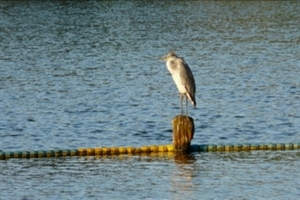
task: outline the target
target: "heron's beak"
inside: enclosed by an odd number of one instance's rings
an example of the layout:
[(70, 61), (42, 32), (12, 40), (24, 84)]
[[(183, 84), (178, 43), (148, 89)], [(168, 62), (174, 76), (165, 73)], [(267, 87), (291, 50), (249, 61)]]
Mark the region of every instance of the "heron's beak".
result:
[(164, 61), (168, 58), (166, 56), (158, 58), (160, 60), (164, 60)]

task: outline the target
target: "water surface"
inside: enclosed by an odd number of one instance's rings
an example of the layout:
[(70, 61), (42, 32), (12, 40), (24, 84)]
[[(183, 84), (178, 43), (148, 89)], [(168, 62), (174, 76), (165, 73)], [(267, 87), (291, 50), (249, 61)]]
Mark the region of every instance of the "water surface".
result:
[[(157, 59), (173, 49), (186, 60), (193, 72), (197, 87), (196, 96), (198, 105), (196, 109), (189, 108), (189, 113), (194, 119), (196, 131), (193, 144), (299, 142), (300, 118), (300, 54), (299, 1), (256, 2), (240, 1), (224, 2), (196, 1), (168, 1), (158, 2), (124, 1), (43, 2), (25, 1), (0, 1), (0, 149), (4, 151), (23, 150), (32, 150), (106, 146), (134, 146), (171, 143), (171, 119), (179, 113), (179, 94), (163, 62)], [(149, 198), (158, 199), (207, 198), (249, 198), (254, 195), (259, 198), (281, 198), (295, 199), (300, 195), (297, 178), (298, 152), (248, 152), (224, 154), (205, 153), (193, 155), (188, 163), (180, 164), (172, 157), (89, 158), (34, 159), (1, 161), (1, 181), (0, 187), (3, 198), (21, 199), (60, 198), (128, 198), (132, 199)]]

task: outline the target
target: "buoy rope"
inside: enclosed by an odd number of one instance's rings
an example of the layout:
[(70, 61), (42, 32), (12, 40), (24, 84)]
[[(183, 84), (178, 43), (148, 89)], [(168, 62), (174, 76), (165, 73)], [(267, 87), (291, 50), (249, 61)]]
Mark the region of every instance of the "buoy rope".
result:
[[(58, 150), (50, 150), (28, 151), (12, 151), (8, 152), (0, 151), (0, 160), (8, 159), (13, 158), (38, 158), (53, 157), (76, 156), (102, 156), (109, 155), (132, 154), (154, 153), (163, 152), (173, 152), (174, 150), (172, 143), (167, 145), (156, 145), (137, 147), (139, 148), (131, 147), (112, 147), (90, 148), (85, 148)], [(276, 144), (273, 143), (269, 144), (243, 144), (221, 145), (215, 145), (213, 144), (209, 145), (205, 144), (201, 145), (190, 145), (191, 152), (210, 152), (241, 151), (264, 150), (293, 150), (300, 149), (300, 143), (282, 143)]]

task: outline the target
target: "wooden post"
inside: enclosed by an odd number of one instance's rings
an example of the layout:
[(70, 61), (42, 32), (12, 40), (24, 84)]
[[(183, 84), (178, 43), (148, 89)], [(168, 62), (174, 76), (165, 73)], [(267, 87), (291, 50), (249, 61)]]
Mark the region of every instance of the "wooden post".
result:
[(190, 144), (194, 134), (194, 122), (192, 117), (181, 115), (177, 115), (172, 119), (173, 133), (173, 143), (174, 149), (175, 151), (188, 152), (190, 149)]

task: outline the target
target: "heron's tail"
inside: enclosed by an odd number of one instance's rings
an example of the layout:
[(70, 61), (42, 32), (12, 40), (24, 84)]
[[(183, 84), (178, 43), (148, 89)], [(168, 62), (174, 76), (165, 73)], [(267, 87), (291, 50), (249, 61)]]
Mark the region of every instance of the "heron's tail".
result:
[(194, 96), (192, 103), (192, 104), (194, 107), (195, 109), (196, 107), (196, 100)]
[(188, 93), (186, 93), (187, 95), (186, 94), (187, 97), (190, 101), (194, 108), (196, 108), (196, 101), (195, 96)]

